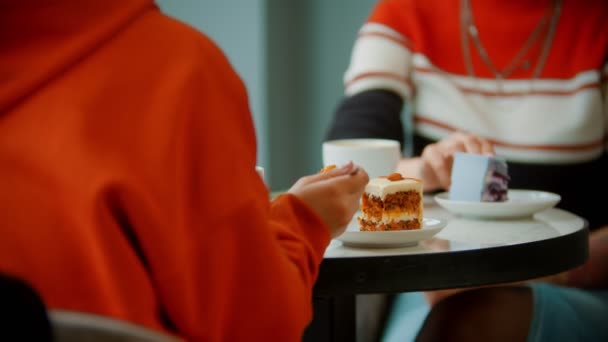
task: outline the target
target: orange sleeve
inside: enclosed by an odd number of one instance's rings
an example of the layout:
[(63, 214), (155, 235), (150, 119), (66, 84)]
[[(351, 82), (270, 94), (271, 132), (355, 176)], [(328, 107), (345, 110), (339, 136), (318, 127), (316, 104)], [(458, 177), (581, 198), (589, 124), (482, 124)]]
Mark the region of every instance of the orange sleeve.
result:
[[(292, 195), (281, 196), (270, 204), (268, 191), (255, 170), (255, 135), (244, 86), (222, 53), (208, 39), (200, 39), (187, 61), (179, 60), (186, 73), (185, 81), (162, 95), (173, 99), (176, 121), (168, 138), (165, 162), (154, 173), (157, 180), (166, 184), (150, 186), (160, 191), (148, 193), (149, 200), (145, 207), (133, 201), (125, 201), (150, 270), (162, 306), (179, 333), (189, 340), (206, 341), (264, 341), (297, 341), (312, 317), (311, 295), (319, 264), (330, 238), (327, 227), (308, 206)], [(158, 125), (159, 131), (167, 126)], [(154, 125), (148, 122), (145, 129)]]
[(413, 44), (416, 37), (415, 27), (417, 22), (417, 12), (415, 1), (411, 0), (382, 0), (377, 3), (368, 17), (367, 22), (380, 24), (388, 27), (397, 32), (406, 39), (408, 40), (408, 48), (411, 49), (414, 47), (410, 44)]

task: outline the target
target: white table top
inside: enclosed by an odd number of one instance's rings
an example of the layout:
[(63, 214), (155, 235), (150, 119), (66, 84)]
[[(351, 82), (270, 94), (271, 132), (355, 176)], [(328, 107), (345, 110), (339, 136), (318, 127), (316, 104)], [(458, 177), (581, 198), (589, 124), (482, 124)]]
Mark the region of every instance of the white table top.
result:
[(424, 216), (428, 218), (447, 219), (447, 226), (431, 239), (423, 240), (417, 246), (392, 248), (358, 248), (344, 246), (342, 242), (333, 239), (326, 251), (325, 258), (361, 257), (373, 256), (387, 256), (420, 254), (471, 250), (525, 243), (553, 238), (573, 233), (586, 227), (586, 222), (581, 218), (564, 210), (553, 208), (542, 211), (529, 218), (493, 220), (465, 218), (450, 213), (436, 204), (432, 198), (428, 197), (425, 200)]

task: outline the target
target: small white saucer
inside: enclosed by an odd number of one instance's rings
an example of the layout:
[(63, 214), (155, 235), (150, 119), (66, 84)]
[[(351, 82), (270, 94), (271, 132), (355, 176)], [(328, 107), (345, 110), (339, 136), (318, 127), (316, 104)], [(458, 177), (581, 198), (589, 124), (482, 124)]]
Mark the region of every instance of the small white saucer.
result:
[(561, 200), (561, 196), (557, 194), (543, 191), (525, 190), (518, 190), (512, 189), (508, 191), (508, 200), (503, 202), (486, 202), (460, 201), (450, 200), (448, 191), (441, 193), (434, 196), (435, 201), (441, 206), (452, 213), (457, 214), (461, 216), (474, 218), (497, 219), (515, 218), (530, 217), (536, 213), (555, 206)]
[(423, 225), (422, 229), (393, 231), (360, 231), (358, 222), (355, 216), (344, 233), (336, 238), (346, 246), (352, 247), (377, 248), (391, 248), (411, 246), (417, 245), (419, 241), (430, 238), (441, 231), (447, 224), (447, 221), (442, 219), (423, 218)]

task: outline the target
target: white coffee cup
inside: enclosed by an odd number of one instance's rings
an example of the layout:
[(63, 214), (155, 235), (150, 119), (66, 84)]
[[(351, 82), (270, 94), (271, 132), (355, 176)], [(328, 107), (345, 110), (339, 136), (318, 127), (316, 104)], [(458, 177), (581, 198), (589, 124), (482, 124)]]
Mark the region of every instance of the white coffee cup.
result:
[(341, 139), (335, 140), (325, 141), (322, 145), (323, 166), (335, 164), (339, 167), (351, 161), (365, 170), (371, 178), (388, 175), (396, 171), (397, 166), (401, 156), (401, 147), (399, 141), (384, 139)]

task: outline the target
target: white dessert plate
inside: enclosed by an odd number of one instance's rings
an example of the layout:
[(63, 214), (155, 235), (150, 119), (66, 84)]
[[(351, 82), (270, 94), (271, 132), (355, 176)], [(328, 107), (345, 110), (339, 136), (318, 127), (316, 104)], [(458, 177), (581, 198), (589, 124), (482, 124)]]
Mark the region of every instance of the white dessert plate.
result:
[(465, 217), (491, 219), (504, 219), (529, 217), (536, 213), (555, 206), (561, 199), (560, 195), (553, 193), (541, 191), (517, 189), (510, 189), (508, 192), (508, 200), (503, 202), (484, 202), (460, 201), (450, 200), (448, 192), (440, 193), (434, 196), (435, 201), (441, 206), (452, 213)]
[(419, 241), (428, 239), (440, 232), (447, 224), (447, 221), (442, 219), (423, 218), (423, 226), (421, 229), (396, 231), (360, 231), (359, 224), (357, 220), (358, 215), (355, 216), (344, 233), (335, 239), (340, 240), (345, 246), (363, 248), (392, 248), (412, 246), (417, 245)]

